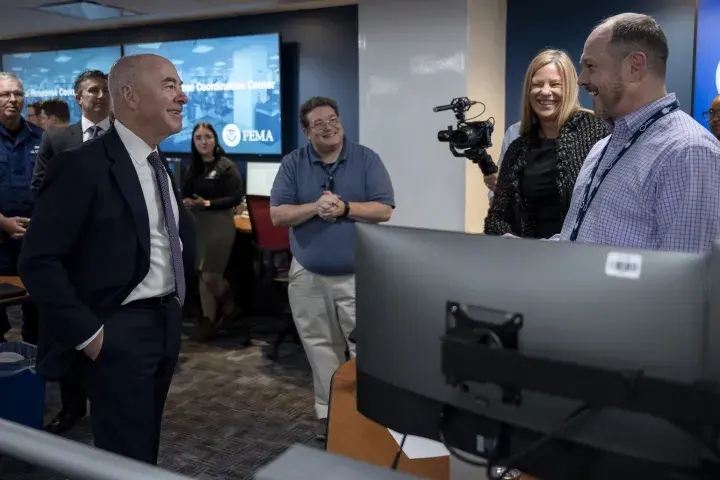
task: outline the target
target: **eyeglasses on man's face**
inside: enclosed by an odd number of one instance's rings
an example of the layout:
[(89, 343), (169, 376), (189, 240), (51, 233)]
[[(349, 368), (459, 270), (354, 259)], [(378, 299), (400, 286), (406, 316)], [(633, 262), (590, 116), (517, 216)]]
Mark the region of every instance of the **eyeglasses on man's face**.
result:
[(12, 91), (0, 91), (0, 101), (7, 101), (14, 97), (15, 99), (20, 100), (24, 98), (24, 92), (20, 90), (16, 90)]
[(703, 113), (703, 116), (705, 120), (709, 122), (713, 119), (720, 119), (720, 110), (711, 109)]
[(339, 117), (331, 117), (330, 119), (324, 120), (317, 120), (311, 125), (311, 129), (317, 132), (322, 131), (328, 126), (332, 127), (336, 127), (340, 125), (340, 121)]

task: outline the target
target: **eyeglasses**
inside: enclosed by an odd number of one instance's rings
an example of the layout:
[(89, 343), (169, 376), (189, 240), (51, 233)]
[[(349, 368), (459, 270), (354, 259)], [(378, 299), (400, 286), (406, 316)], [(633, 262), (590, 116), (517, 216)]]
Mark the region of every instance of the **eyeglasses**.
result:
[(711, 109), (703, 113), (703, 116), (705, 120), (709, 122), (710, 120), (714, 118), (719, 118), (720, 120), (720, 110), (717, 110)]
[(3, 92), (0, 92), (0, 100), (8, 100), (13, 96), (18, 99), (23, 98), (24, 96), (24, 92), (20, 91), (12, 91), (8, 92), (7, 91)]
[(340, 123), (340, 119), (337, 117), (333, 117), (327, 120), (318, 120), (312, 124), (311, 128), (316, 131), (320, 131), (324, 130), (326, 126), (337, 127)]

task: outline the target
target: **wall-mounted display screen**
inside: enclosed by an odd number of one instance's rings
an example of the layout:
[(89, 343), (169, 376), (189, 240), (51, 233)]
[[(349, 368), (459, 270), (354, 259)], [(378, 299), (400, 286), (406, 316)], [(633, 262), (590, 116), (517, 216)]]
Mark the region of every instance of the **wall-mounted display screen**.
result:
[(218, 134), (220, 143), (227, 153), (240, 154), (282, 154), (280, 95), (279, 34), (258, 35), (171, 42), (145, 43), (125, 46), (125, 54), (154, 53), (170, 59), (176, 67), (183, 83), (183, 89), (190, 99), (184, 110), (183, 131), (170, 137), (160, 145), (165, 152), (190, 153), (192, 129), (196, 123), (205, 122), (212, 124)]
[(121, 50), (119, 46), (111, 47), (89, 48), (70, 50), (7, 54), (2, 56), (2, 67), (4, 71), (15, 73), (22, 79), (25, 91), (25, 105), (53, 98), (61, 98), (69, 103), (72, 123), (78, 122), (82, 115), (81, 110), (75, 99), (73, 84), (78, 74), (87, 69), (96, 69), (108, 73), (112, 65), (121, 56)]
[(720, 0), (699, 0), (698, 7), (698, 15), (696, 37), (694, 99), (693, 102), (693, 117), (708, 128), (708, 122), (704, 115), (709, 108), (712, 101), (720, 92), (720, 40)]

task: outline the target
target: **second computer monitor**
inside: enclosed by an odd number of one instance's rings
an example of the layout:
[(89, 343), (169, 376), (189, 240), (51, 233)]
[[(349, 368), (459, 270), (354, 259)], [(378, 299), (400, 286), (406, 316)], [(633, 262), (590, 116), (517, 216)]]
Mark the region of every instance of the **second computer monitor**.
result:
[(271, 192), (272, 186), (280, 166), (280, 162), (247, 162), (246, 169), (246, 194), (253, 196), (264, 196), (269, 197)]

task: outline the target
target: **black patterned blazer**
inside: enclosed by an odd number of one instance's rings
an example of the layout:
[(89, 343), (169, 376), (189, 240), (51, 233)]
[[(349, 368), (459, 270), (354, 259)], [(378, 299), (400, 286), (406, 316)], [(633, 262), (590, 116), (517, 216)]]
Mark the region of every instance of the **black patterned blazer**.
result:
[[(520, 179), (527, 162), (528, 152), (534, 132), (517, 139), (510, 145), (503, 159), (494, 198), (485, 221), (484, 233), (490, 235), (501, 235), (509, 233), (522, 237), (536, 237), (536, 226), (526, 200), (521, 194)], [(564, 215), (568, 211), (575, 183), (579, 172), (591, 148), (600, 140), (611, 133), (606, 122), (587, 111), (579, 110), (572, 115), (559, 131), (556, 143), (557, 165), (557, 184), (563, 206)]]

